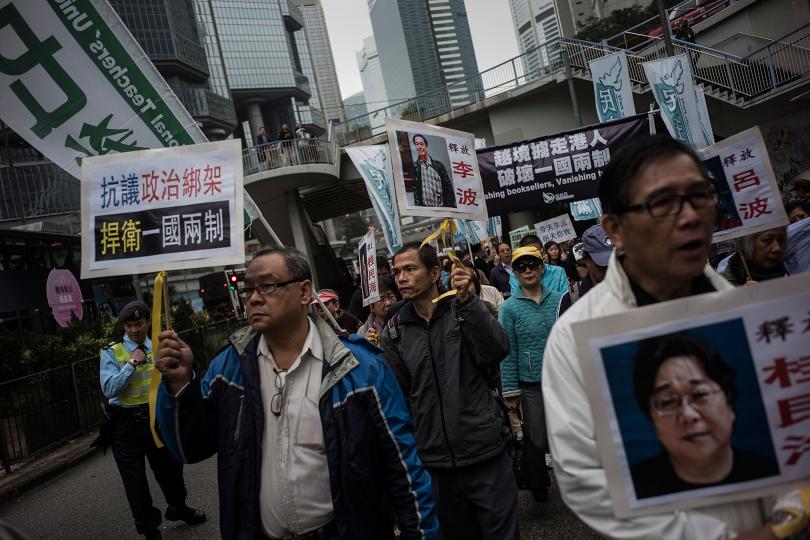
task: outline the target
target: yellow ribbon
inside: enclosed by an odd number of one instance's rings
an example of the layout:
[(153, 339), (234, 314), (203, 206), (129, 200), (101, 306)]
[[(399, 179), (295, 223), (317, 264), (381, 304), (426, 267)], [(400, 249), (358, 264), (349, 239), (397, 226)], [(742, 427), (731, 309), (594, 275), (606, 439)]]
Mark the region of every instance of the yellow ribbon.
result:
[[(153, 359), (159, 345), (159, 341), (158, 337), (161, 331), (161, 311), (163, 307), (163, 298), (165, 285), (166, 273), (162, 271), (156, 275), (154, 282), (154, 291), (151, 318)], [(150, 429), (155, 443), (158, 448), (162, 448), (164, 446), (157, 433), (155, 428), (156, 420), (156, 406), (157, 394), (161, 379), (161, 372), (156, 368), (154, 368), (151, 377), (149, 395), (149, 409)]]
[[(454, 265), (459, 264), (454, 249), (454, 240), (457, 230), (454, 219), (446, 218), (436, 230), (425, 238), (420, 245), (420, 249), (434, 240), (438, 238), (444, 249), (450, 247), (451, 249), (447, 255)], [(435, 304), (442, 299), (447, 297), (456, 295), (459, 292), (455, 289), (451, 289), (431, 301)], [(446, 240), (449, 235), (449, 242)]]

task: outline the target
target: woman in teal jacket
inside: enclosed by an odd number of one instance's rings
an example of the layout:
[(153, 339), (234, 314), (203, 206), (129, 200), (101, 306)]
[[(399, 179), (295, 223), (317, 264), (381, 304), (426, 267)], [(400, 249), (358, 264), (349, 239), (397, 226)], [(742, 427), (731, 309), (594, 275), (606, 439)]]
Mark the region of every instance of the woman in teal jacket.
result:
[[(544, 350), (551, 328), (556, 320), (557, 312), (563, 293), (542, 287), (541, 283), (544, 267), (540, 252), (535, 246), (517, 248), (512, 255), (512, 268), (521, 285), (502, 306), (499, 312), (499, 321), (509, 336), (511, 352), (501, 363), (501, 376), (503, 396), (511, 409), (521, 408), (525, 430), (531, 445), (539, 455), (548, 454), (548, 447), (541, 384), (541, 376)], [(544, 500), (548, 493), (539, 493), (535, 491), (534, 495), (537, 500)]]

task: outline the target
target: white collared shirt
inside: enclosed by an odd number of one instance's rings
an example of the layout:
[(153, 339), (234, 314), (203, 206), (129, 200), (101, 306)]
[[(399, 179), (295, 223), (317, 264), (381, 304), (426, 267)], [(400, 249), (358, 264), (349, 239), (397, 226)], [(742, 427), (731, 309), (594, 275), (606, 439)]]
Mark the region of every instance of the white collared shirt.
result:
[[(318, 404), (323, 364), (323, 350), (316, 326), (309, 321), (309, 332), (302, 351), (286, 372), (279, 371), (264, 337), (260, 338), (258, 349), (258, 364), (265, 419), (260, 480), (260, 514), (265, 534), (274, 537), (287, 537), (315, 530), (329, 523), (334, 518), (328, 467)], [(273, 396), (277, 393), (276, 380), (277, 371), (282, 382), (281, 414), (277, 416), (272, 412)]]

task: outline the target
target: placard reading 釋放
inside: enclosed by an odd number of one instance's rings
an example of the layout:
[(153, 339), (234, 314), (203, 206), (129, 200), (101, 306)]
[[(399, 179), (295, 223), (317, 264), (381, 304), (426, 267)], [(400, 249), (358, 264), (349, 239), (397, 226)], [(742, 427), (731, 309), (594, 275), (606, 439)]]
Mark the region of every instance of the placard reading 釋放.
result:
[(575, 323), (573, 327), (596, 430), (597, 441), (615, 513), (618, 518), (717, 504), (787, 491), (810, 478), (810, 311), (810, 276), (805, 274), (644, 307), (616, 315)]
[(244, 263), (243, 210), (243, 189), (241, 149), (238, 139), (164, 149), (147, 150), (87, 158), (82, 161), (82, 279), (87, 278)]

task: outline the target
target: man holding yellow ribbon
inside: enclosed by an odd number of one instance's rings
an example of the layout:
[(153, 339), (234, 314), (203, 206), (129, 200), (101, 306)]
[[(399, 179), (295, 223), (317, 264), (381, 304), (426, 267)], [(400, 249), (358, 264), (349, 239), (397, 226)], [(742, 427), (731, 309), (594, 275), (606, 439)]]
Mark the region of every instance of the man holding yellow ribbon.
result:
[(146, 476), (144, 457), (148, 460), (168, 504), (165, 516), (170, 521), (182, 520), (189, 524), (197, 524), (206, 521), (206, 514), (187, 506), (182, 464), (175, 460), (167, 449), (157, 447), (150, 432), (148, 404), (150, 384), (154, 365), (152, 361), (152, 343), (148, 336), (150, 311), (145, 302), (135, 301), (126, 305), (119, 314), (119, 321), (123, 324), (125, 333), (122, 339), (103, 348), (100, 355), (100, 379), (103, 392), (110, 402), (110, 442), (138, 533), (149, 539), (160, 539), (161, 511), (154, 507)]

